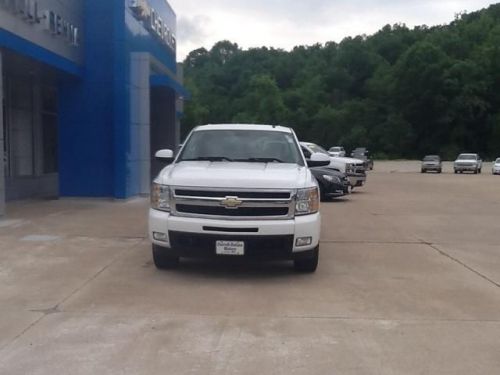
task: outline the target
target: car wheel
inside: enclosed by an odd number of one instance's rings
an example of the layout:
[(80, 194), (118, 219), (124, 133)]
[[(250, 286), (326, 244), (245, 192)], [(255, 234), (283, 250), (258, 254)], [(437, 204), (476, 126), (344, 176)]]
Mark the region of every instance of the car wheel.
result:
[(427, 172), (423, 169), (421, 169), (421, 173), (425, 173)]
[(152, 247), (153, 258), (156, 268), (164, 270), (169, 269), (174, 269), (178, 267), (179, 263), (179, 257), (170, 255), (166, 253), (166, 250), (159, 246), (153, 244)]
[(438, 174), (441, 174), (442, 173), (442, 169), (439, 169), (438, 172)]
[(313, 254), (311, 257), (303, 259), (298, 259), (294, 260), (294, 267), (295, 271), (303, 273), (314, 273), (316, 270), (318, 265), (319, 259), (319, 245), (313, 250)]
[(480, 167), (479, 172), (480, 175), (482, 173), (482, 169)]
[(475, 171), (474, 169), (474, 174), (478, 174), (479, 170), (477, 168)]
[(458, 174), (458, 171), (456, 170), (453, 171), (455, 172), (453, 173)]

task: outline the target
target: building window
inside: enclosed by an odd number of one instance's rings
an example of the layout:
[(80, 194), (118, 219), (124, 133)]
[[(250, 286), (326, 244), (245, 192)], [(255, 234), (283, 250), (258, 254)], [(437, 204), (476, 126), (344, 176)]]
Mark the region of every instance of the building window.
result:
[(12, 177), (34, 176), (34, 139), (33, 128), (34, 124), (33, 97), (33, 88), (30, 79), (16, 77), (8, 81), (8, 87), (10, 94), (10, 98), (8, 102), (7, 117), (9, 140), (10, 146), (9, 155), (10, 173)]
[(44, 86), (42, 88), (42, 125), (43, 147), (43, 173), (45, 174), (58, 173), (58, 128), (57, 105), (57, 91), (54, 87)]

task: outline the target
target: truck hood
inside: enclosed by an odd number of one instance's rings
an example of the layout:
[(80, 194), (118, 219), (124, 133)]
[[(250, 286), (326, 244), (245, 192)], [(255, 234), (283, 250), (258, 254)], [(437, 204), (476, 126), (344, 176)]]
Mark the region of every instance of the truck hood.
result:
[(464, 159), (460, 160), (456, 160), (455, 163), (460, 164), (474, 164), (479, 163), (479, 161), (474, 159)]
[(359, 159), (344, 157), (333, 157), (333, 159), (334, 159), (341, 162), (348, 164), (360, 164), (364, 163), (364, 161)]
[(188, 187), (238, 188), (263, 189), (292, 189), (312, 187), (316, 185), (316, 181), (307, 167), (302, 167), (295, 164), (265, 163), (216, 162), (198, 161), (184, 161), (166, 167), (159, 175), (156, 181), (165, 185)]

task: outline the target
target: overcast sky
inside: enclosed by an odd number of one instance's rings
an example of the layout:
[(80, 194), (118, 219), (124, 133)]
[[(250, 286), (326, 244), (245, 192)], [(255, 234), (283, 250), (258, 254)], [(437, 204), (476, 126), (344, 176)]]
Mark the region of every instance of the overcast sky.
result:
[(404, 23), (411, 27), (417, 25), (434, 25), (448, 23), (454, 19), (455, 14), (464, 11), (475, 11), (496, 2), (492, 0), (301, 0), (168, 0), (176, 12), (178, 19), (178, 60), (182, 60), (191, 51), (200, 47), (210, 48), (215, 42), (226, 39), (237, 43), (243, 48), (265, 46), (288, 49), (298, 45), (320, 43), (331, 41), (341, 41), (344, 37), (362, 34), (371, 34), (387, 24)]

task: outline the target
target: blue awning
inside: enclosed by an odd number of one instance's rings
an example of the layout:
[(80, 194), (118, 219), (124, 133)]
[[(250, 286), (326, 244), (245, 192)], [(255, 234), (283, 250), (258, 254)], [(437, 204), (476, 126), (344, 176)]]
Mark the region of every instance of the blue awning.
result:
[(150, 83), (151, 87), (168, 87), (172, 89), (185, 99), (187, 100), (191, 98), (190, 94), (183, 85), (174, 79), (169, 76), (165, 75), (151, 75), (150, 78)]

